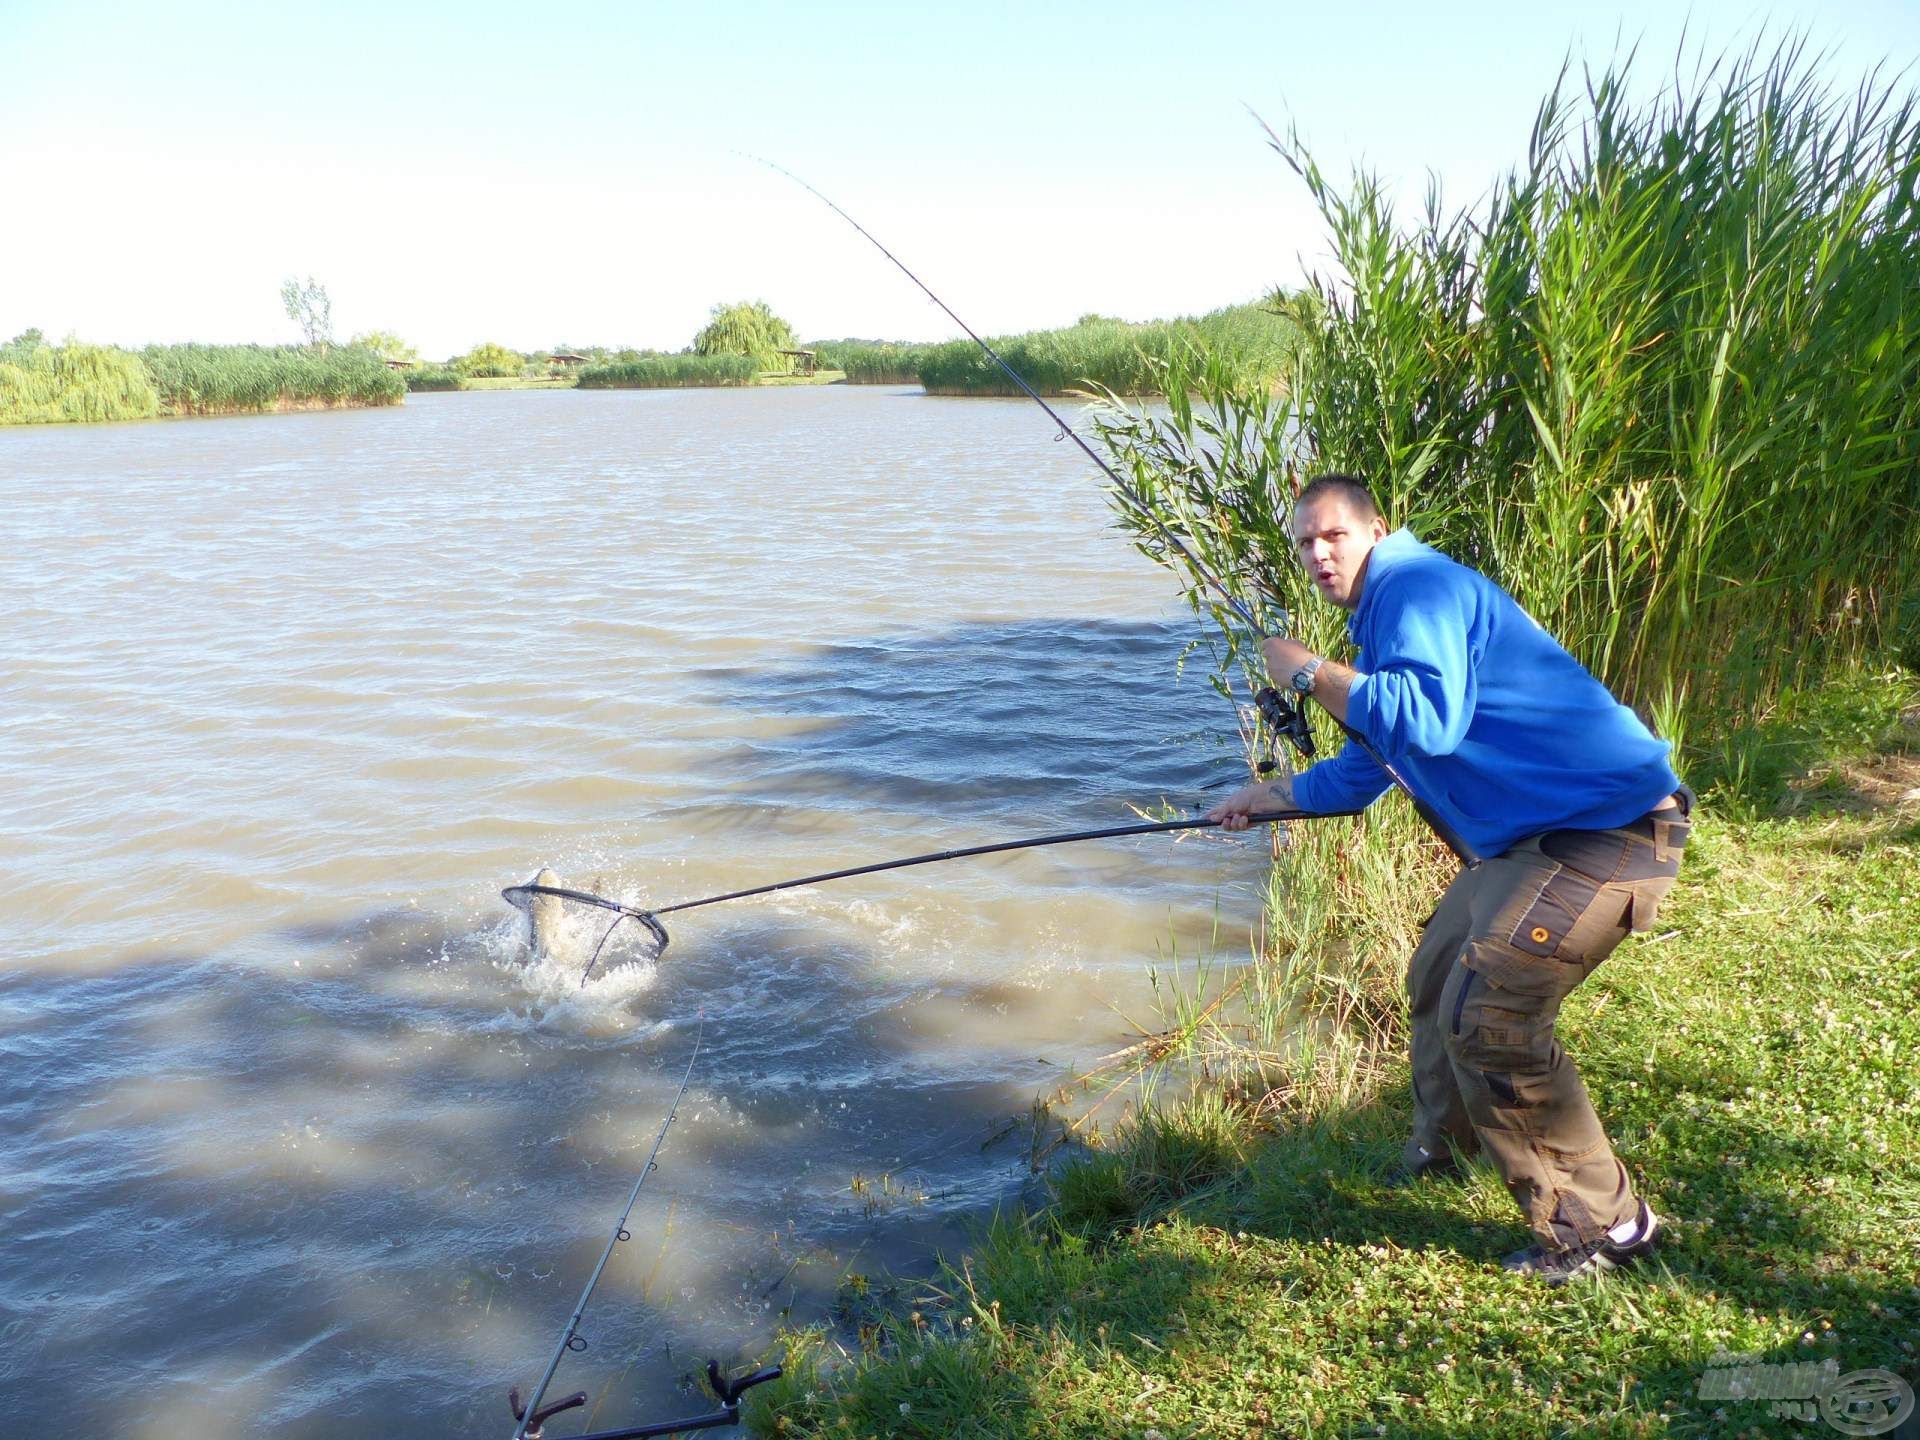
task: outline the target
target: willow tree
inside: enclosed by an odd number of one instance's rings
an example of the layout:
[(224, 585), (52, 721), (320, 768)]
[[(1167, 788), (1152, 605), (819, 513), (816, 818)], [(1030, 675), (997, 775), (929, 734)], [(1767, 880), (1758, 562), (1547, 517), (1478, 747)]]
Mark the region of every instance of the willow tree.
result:
[(780, 363), (780, 350), (798, 348), (795, 334), (789, 322), (774, 314), (765, 301), (715, 305), (708, 323), (693, 340), (693, 352), (700, 355), (747, 355), (765, 368), (776, 368)]
[(348, 345), (369, 349), (387, 360), (414, 362), (419, 360), (418, 349), (393, 332), (371, 330), (356, 334), (348, 341)]
[(524, 361), (519, 353), (495, 342), (484, 342), (452, 361), (452, 366), (463, 375), (478, 378), (511, 378), (519, 375)]

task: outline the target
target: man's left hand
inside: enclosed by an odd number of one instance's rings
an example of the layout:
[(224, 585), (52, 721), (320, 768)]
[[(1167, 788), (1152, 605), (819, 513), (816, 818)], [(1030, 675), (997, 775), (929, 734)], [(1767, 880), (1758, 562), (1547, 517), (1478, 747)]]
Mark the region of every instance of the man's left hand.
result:
[(1252, 814), (1294, 809), (1290, 776), (1283, 775), (1272, 781), (1258, 782), (1244, 786), (1214, 805), (1202, 818), (1217, 823), (1223, 830), (1236, 831), (1247, 829)]

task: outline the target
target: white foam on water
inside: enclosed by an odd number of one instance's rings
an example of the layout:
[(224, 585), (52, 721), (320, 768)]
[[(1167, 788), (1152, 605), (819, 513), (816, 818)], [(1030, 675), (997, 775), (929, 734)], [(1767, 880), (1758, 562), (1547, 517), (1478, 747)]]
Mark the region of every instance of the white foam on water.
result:
[(551, 1008), (548, 1013), (564, 1010), (600, 1015), (624, 1008), (626, 1004), (653, 989), (658, 979), (658, 964), (652, 959), (629, 957), (623, 960), (608, 949), (590, 977), (582, 978), (583, 965), (570, 959), (557, 960), (543, 953), (521, 961), (512, 968), (517, 987), (538, 1002)]
[(613, 918), (587, 907), (569, 905), (548, 950), (534, 951), (530, 943), (530, 923), (525, 915), (513, 909), (470, 935), (470, 955), (447, 954), (448, 961), (477, 960), (504, 981), (509, 1009), (478, 1027), (485, 1033), (519, 1032), (532, 1029), (575, 1028), (593, 1032), (636, 1029), (649, 1033), (671, 1026), (632, 1014), (631, 1003), (655, 988), (659, 968), (651, 952), (651, 937), (631, 920), (621, 925), (601, 953), (592, 975), (582, 982), (586, 963)]

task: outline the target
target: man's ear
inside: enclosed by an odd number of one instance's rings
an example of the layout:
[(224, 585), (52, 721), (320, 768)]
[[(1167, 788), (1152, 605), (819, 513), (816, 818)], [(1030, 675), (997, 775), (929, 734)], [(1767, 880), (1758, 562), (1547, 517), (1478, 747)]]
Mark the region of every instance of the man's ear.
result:
[(1377, 515), (1372, 518), (1370, 525), (1374, 540), (1377, 542), (1385, 538), (1390, 531), (1383, 516)]

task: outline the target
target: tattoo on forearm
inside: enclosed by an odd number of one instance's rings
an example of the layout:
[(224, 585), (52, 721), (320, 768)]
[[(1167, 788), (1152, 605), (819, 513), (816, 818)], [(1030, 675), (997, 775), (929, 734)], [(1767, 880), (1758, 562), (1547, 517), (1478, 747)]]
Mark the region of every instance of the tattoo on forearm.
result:
[(1315, 674), (1314, 698), (1332, 698), (1337, 695), (1341, 700), (1346, 697), (1357, 677), (1357, 672), (1350, 667), (1331, 660), (1326, 660)]
[(1352, 667), (1327, 659), (1315, 673), (1312, 698), (1338, 720), (1345, 722), (1351, 688), (1360, 676)]

